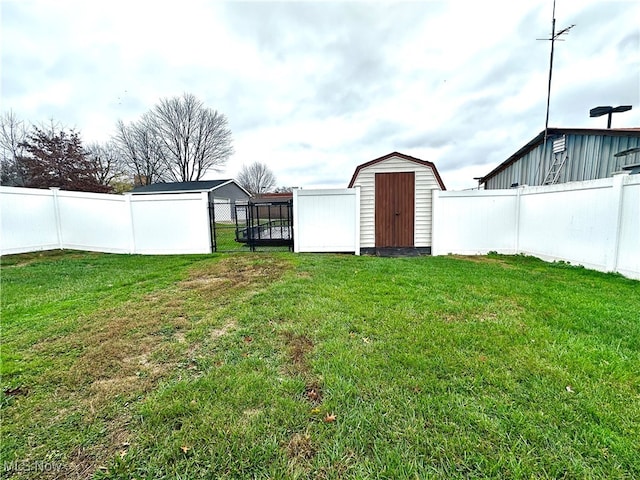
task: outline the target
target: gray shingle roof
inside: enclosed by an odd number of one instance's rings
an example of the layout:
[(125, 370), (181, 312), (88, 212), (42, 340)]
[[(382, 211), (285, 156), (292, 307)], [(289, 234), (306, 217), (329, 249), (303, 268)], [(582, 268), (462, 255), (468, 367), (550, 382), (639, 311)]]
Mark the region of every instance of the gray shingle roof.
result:
[(180, 182), (158, 183), (134, 188), (130, 193), (154, 193), (177, 192), (192, 191), (196, 192), (201, 191), (209, 191), (221, 186), (222, 185), (232, 181), (231, 179), (224, 179), (222, 180), (214, 180), (198, 181)]

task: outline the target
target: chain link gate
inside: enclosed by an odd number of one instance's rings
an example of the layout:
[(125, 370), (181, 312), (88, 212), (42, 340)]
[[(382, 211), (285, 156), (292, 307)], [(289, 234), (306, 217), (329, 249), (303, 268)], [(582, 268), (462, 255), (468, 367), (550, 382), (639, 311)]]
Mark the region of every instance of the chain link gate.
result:
[(211, 227), (212, 251), (219, 252), (256, 251), (293, 250), (293, 200), (283, 201), (269, 201), (263, 202), (259, 200), (239, 201), (235, 202), (224, 199), (214, 199), (209, 205)]

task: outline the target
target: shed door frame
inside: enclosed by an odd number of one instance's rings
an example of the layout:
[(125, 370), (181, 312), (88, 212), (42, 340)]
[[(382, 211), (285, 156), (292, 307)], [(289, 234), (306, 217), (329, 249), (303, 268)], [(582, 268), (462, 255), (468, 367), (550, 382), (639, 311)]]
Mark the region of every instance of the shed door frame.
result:
[(375, 173), (375, 242), (376, 248), (413, 248), (415, 240), (415, 172), (395, 172), (391, 173)]

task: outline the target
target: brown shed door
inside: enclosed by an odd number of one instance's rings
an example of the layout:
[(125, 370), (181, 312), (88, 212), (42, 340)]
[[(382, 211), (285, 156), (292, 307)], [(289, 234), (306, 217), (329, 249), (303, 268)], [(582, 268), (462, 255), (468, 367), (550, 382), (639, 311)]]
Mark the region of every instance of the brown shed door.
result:
[(375, 237), (376, 247), (414, 247), (414, 214), (415, 180), (414, 171), (405, 173), (375, 173)]

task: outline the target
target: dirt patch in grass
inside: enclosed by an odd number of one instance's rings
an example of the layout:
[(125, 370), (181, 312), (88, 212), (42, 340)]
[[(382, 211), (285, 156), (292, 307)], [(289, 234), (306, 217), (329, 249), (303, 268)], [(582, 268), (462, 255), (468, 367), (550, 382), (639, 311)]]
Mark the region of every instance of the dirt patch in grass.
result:
[(312, 381), (308, 382), (305, 388), (305, 397), (311, 404), (318, 405), (322, 403), (323, 393), (321, 385), (318, 382)]
[(189, 278), (179, 284), (180, 288), (187, 290), (194, 290), (202, 294), (217, 297), (225, 296), (231, 290), (243, 289), (252, 286), (262, 285), (266, 282), (275, 280), (291, 267), (285, 261), (272, 257), (259, 257), (247, 255), (238, 255), (225, 258), (216, 263), (200, 266), (191, 272)]
[(313, 444), (310, 435), (305, 433), (294, 433), (292, 436), (286, 446), (286, 450), (288, 458), (294, 461), (303, 461), (313, 458), (316, 453), (316, 449)]
[[(181, 365), (198, 347), (202, 339), (191, 340), (186, 334), (203, 319), (207, 322), (226, 305), (253, 293), (283, 274), (289, 267), (287, 261), (246, 255), (224, 258), (216, 262), (202, 262), (190, 270), (188, 278), (168, 287), (79, 319), (80, 325), (74, 333), (43, 339), (32, 348), (40, 355), (67, 355), (71, 352), (77, 352), (74, 361), (65, 369), (53, 368), (42, 376), (46, 383), (59, 385), (60, 391), (74, 400), (76, 410), (89, 422), (111, 408), (115, 400), (124, 402), (135, 401), (154, 389), (160, 381)], [(129, 440), (128, 423), (130, 414), (124, 408), (107, 426), (104, 439), (100, 444), (76, 448), (69, 453), (69, 478), (88, 478), (99, 466), (108, 464), (110, 458), (122, 453), (123, 447)], [(236, 326), (231, 320), (208, 334), (209, 339), (221, 338)], [(301, 353), (295, 355), (301, 365), (306, 347), (302, 347)]]
[[(141, 301), (130, 302), (115, 310), (103, 311), (95, 318), (86, 319), (74, 339), (74, 346), (82, 350), (82, 354), (69, 371), (69, 380), (76, 385), (91, 383), (93, 394), (100, 396), (105, 393), (105, 400), (128, 391), (146, 391), (170, 369), (174, 367), (190, 346), (185, 335), (194, 324), (188, 319), (195, 315), (201, 317), (207, 315), (207, 304), (198, 303), (200, 311), (195, 311), (189, 300), (193, 294), (204, 295), (215, 302), (209, 306), (213, 309), (233, 296), (240, 295), (250, 287), (278, 277), (286, 269), (286, 265), (273, 259), (264, 260), (257, 263), (255, 257), (228, 257), (217, 262), (194, 268), (187, 279), (179, 283), (175, 287), (145, 295)], [(234, 327), (235, 323), (231, 322), (211, 332), (211, 338), (221, 337)], [(162, 361), (155, 357), (162, 348)], [(166, 349), (167, 344), (174, 344), (176, 348)], [(91, 403), (95, 404), (100, 398), (92, 398)]]
[(23, 386), (20, 386), (12, 388), (7, 388), (3, 390), (3, 394), (7, 397), (12, 397), (25, 396), (27, 395), (29, 391), (27, 387)]
[(478, 255), (450, 255), (450, 257), (457, 259), (463, 260), (478, 264), (490, 264), (499, 265), (505, 268), (512, 269), (514, 267), (504, 260), (500, 258)]
[(312, 351), (314, 346), (312, 341), (304, 335), (299, 335), (289, 332), (285, 332), (284, 335), (286, 348), (288, 349), (290, 363), (288, 365), (291, 374), (297, 374), (304, 375), (309, 372), (309, 368), (307, 356)]
[(211, 340), (215, 340), (225, 335), (235, 328), (236, 326), (235, 322), (231, 321), (229, 322), (223, 326), (217, 329), (215, 329), (210, 332), (209, 337)]

